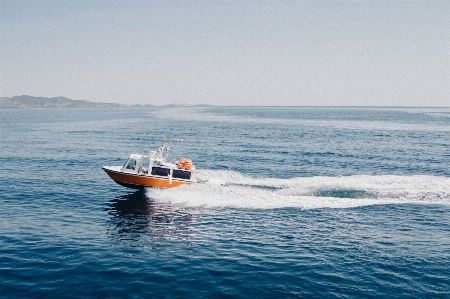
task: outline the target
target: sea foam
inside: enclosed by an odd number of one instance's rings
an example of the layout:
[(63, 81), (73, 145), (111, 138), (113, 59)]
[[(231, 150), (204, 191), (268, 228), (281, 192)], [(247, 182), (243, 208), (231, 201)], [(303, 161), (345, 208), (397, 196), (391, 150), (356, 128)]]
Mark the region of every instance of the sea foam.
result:
[(216, 181), (225, 181), (225, 186), (217, 184), (197, 184), (170, 189), (147, 189), (147, 196), (152, 199), (190, 207), (223, 208), (229, 207), (236, 208), (263, 209), (283, 208), (290, 207), (304, 209), (329, 208), (346, 208), (385, 204), (427, 204), (450, 205), (450, 178), (435, 176), (406, 176), (384, 175), (377, 176), (361, 175), (333, 177), (297, 177), (288, 179), (266, 178), (253, 178), (234, 171), (216, 171), (208, 170), (203, 172)]

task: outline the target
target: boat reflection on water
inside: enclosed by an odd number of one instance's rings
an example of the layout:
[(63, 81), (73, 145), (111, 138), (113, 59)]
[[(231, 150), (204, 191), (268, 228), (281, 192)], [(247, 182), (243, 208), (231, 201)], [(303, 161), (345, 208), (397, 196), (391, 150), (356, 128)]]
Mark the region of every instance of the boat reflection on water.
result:
[(189, 237), (191, 232), (190, 225), (192, 222), (192, 215), (184, 211), (175, 209), (166, 203), (159, 203), (151, 199), (146, 196), (145, 190), (140, 190), (135, 192), (122, 195), (110, 201), (106, 210), (110, 218), (108, 220), (108, 230), (110, 235), (113, 240), (129, 247), (144, 247), (158, 245), (162, 239), (166, 243), (172, 241), (181, 242), (189, 246), (190, 244)]

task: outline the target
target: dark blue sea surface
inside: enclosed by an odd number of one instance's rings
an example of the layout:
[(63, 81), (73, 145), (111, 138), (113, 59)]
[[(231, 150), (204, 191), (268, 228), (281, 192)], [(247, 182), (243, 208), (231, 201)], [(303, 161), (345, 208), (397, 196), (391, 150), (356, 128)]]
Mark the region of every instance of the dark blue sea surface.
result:
[[(0, 109), (0, 298), (6, 298), (201, 298), (450, 298), (450, 108), (216, 107), (160, 107), (139, 109)], [(131, 153), (147, 153), (158, 148), (166, 138), (172, 149), (168, 160), (190, 157), (198, 170), (211, 178), (211, 183), (168, 189), (149, 189), (137, 191), (116, 185), (100, 168), (105, 165), (122, 165)], [(225, 186), (215, 183), (224, 180)]]

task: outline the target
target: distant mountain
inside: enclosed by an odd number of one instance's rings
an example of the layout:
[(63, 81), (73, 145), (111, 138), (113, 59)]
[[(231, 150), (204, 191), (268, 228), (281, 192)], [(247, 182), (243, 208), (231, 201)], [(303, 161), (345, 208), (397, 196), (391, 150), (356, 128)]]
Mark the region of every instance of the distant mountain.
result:
[(27, 95), (20, 96), (15, 96), (10, 98), (4, 97), (0, 98), (0, 108), (118, 108), (139, 107), (143, 107), (154, 106), (152, 105), (128, 105), (112, 103), (99, 103), (82, 100), (74, 100), (64, 97), (55, 97), (51, 98), (43, 97), (35, 97)]

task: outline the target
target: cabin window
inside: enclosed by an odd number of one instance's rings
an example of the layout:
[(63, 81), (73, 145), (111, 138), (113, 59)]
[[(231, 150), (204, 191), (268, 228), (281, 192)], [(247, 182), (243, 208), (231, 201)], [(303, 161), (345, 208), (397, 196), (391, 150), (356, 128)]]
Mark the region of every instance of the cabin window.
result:
[(152, 170), (151, 174), (153, 175), (164, 176), (168, 176), (170, 172), (170, 170), (166, 168), (157, 167), (153, 167)]
[(136, 160), (134, 159), (129, 159), (128, 163), (126, 163), (126, 167), (124, 168), (134, 170), (136, 169)]
[(178, 170), (174, 169), (173, 172), (173, 177), (175, 178), (186, 179), (190, 179), (191, 173), (188, 171)]

